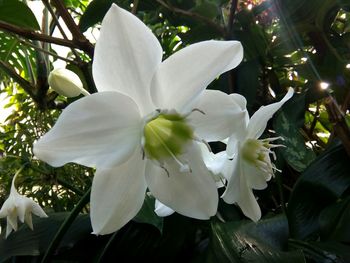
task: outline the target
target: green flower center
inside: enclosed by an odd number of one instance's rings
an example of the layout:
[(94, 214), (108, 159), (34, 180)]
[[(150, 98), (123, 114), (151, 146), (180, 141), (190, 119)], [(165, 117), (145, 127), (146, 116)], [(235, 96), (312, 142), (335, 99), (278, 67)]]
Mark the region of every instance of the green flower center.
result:
[(150, 159), (154, 159), (160, 161), (169, 158), (175, 158), (181, 154), (182, 154), (187, 143), (193, 139), (194, 135), (192, 127), (188, 124), (184, 116), (176, 113), (160, 113), (159, 115), (147, 122), (144, 128), (144, 149), (146, 156)]
[(254, 164), (259, 160), (260, 161), (264, 161), (266, 156), (267, 149), (264, 146), (263, 142), (259, 140), (251, 139), (247, 139), (243, 145), (241, 149), (241, 153), (243, 158), (248, 162)]

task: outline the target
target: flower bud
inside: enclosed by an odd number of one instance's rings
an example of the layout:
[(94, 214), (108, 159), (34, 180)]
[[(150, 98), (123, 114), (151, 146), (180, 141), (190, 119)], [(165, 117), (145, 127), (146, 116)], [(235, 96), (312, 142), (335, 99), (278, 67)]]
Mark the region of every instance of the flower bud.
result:
[(75, 97), (81, 94), (87, 95), (89, 94), (85, 89), (84, 91), (83, 85), (78, 75), (71, 71), (64, 68), (59, 68), (61, 69), (56, 69), (51, 72), (48, 79), (48, 82), (51, 88), (55, 90), (58, 94), (65, 96), (69, 98), (71, 97)]

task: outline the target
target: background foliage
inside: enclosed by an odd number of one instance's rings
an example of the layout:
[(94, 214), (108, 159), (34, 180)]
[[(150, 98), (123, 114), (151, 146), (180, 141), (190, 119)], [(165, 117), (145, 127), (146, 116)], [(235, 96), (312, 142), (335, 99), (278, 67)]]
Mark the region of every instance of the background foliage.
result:
[[(349, 114), (350, 92), (350, 3), (346, 0), (231, 0), (91, 0), (46, 0), (38, 1), (0, 0), (0, 92), (6, 100), (4, 107), (10, 110), (6, 118), (0, 125), (0, 203), (4, 202), (8, 195), (12, 177), (19, 168), (26, 166), (17, 182), (20, 192), (36, 200), (49, 214), (49, 219), (34, 219), (34, 232), (24, 225), (7, 239), (0, 237), (0, 262), (117, 262), (130, 261), (139, 259), (166, 262), (350, 262), (350, 172), (349, 159), (350, 151)], [(274, 132), (284, 137), (286, 147), (277, 152), (277, 166), (282, 172), (276, 174), (266, 190), (255, 192), (263, 213), (263, 219), (256, 224), (245, 218), (237, 207), (220, 202), (218, 215), (209, 221), (198, 221), (175, 214), (163, 219), (154, 215), (152, 198), (148, 196), (140, 213), (122, 229), (111, 235), (97, 237), (92, 235), (88, 213), (89, 191), (93, 174), (91, 170), (71, 163), (56, 169), (34, 158), (31, 149), (33, 142), (50, 129), (63, 109), (74, 100), (60, 96), (48, 88), (47, 77), (55, 62), (64, 61), (67, 67), (79, 75), (88, 91), (95, 92), (91, 71), (94, 41), (90, 36), (98, 31), (101, 20), (113, 2), (134, 13), (151, 28), (162, 44), (166, 57), (189, 44), (208, 39), (234, 39), (242, 42), (245, 52), (244, 60), (238, 68), (223, 75), (208, 87), (229, 93), (236, 92), (246, 96), (250, 113), (284, 95), (288, 87), (292, 87), (298, 92), (270, 122), (266, 134)], [(41, 21), (37, 20), (31, 8), (34, 2), (42, 2), (45, 7)], [(57, 51), (56, 46), (64, 46), (70, 49), (63, 55)], [(66, 32), (58, 36), (54, 35), (58, 31)], [(218, 151), (221, 145), (213, 145)], [(62, 30), (64, 24), (69, 27)]]

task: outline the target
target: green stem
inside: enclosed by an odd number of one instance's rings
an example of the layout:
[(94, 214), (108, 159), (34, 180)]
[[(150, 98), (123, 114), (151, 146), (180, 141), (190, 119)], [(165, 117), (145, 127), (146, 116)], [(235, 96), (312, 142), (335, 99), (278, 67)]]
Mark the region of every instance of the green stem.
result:
[(51, 262), (51, 259), (62, 239), (80, 212), (83, 208), (89, 201), (90, 194), (91, 190), (91, 187), (84, 195), (77, 204), (70, 214), (64, 221), (57, 232), (53, 239), (49, 245), (47, 250), (42, 259), (41, 263), (47, 263)]

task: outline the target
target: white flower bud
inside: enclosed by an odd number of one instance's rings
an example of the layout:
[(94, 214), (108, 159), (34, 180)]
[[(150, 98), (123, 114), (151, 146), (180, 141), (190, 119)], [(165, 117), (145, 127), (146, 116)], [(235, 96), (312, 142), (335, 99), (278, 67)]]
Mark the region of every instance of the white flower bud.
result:
[(83, 88), (83, 85), (78, 75), (73, 72), (69, 70), (64, 68), (59, 68), (61, 69), (56, 69), (51, 72), (48, 79), (48, 82), (51, 88), (55, 90), (58, 94), (65, 96), (69, 98), (71, 97), (75, 97), (81, 94), (88, 95), (90, 94)]

